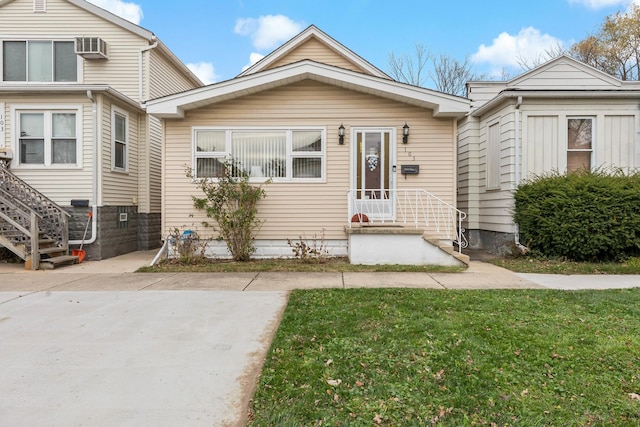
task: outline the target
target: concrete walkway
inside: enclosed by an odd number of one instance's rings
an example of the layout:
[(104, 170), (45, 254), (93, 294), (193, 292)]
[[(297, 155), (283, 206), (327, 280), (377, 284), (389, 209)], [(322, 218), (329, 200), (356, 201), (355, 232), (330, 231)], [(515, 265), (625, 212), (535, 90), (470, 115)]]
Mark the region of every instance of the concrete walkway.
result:
[(520, 289), (534, 288), (578, 289), (640, 286), (640, 276), (568, 276), (517, 274), (487, 263), (472, 261), (469, 269), (461, 273), (131, 273), (150, 262), (156, 252), (138, 252), (102, 261), (90, 261), (49, 271), (26, 272), (21, 265), (0, 264), (0, 424), (14, 426), (62, 426), (77, 425), (128, 426), (150, 425), (159, 426), (205, 426), (244, 425), (249, 400), (290, 290), (300, 288), (404, 287), (436, 289)]

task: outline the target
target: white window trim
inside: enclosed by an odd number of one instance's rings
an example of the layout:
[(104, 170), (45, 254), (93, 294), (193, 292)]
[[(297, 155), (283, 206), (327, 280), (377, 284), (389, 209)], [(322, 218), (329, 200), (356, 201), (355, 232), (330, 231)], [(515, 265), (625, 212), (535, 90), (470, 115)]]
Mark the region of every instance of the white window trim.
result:
[[(566, 150), (566, 154), (565, 159), (566, 165), (565, 169), (569, 168), (568, 167), (568, 154), (572, 152), (587, 152), (591, 153), (590, 158), (590, 164), (589, 166), (590, 170), (593, 170), (595, 162), (595, 155), (596, 151), (595, 149), (597, 132), (596, 131), (597, 120), (597, 116), (581, 115), (565, 115), (565, 130)], [(591, 149), (569, 149), (569, 137), (568, 122), (573, 119), (587, 119), (591, 120)]]
[[(58, 82), (54, 81), (48, 82), (22, 81), (3, 81), (4, 73), (0, 76), (0, 82), (4, 85), (40, 85), (44, 84), (59, 85), (67, 85), (77, 83), (83, 83), (83, 64), (84, 58), (77, 55), (77, 59), (76, 63), (77, 67), (76, 73), (77, 79), (75, 82)], [(38, 36), (14, 38), (2, 38), (0, 41), (0, 70), (4, 70), (4, 52), (3, 50), (5, 41), (41, 41), (64, 42), (70, 42), (75, 43), (75, 38), (60, 38), (60, 36), (50, 36), (50, 37), (39, 35)]]
[[(194, 178), (197, 171), (197, 157), (204, 158), (204, 157), (215, 158), (223, 158), (227, 160), (231, 159), (231, 147), (232, 133), (236, 131), (250, 131), (254, 132), (261, 131), (280, 131), (286, 133), (287, 165), (288, 174), (292, 169), (292, 157), (301, 157), (312, 158), (319, 157), (322, 159), (322, 169), (320, 178), (295, 178), (289, 177), (281, 178), (273, 177), (272, 182), (303, 183), (325, 183), (327, 180), (327, 157), (326, 153), (327, 147), (326, 130), (326, 126), (285, 126), (255, 127), (246, 127), (241, 126), (235, 127), (209, 126), (194, 126), (192, 129), (192, 150), (191, 169), (194, 174), (193, 182), (204, 178)], [(322, 150), (312, 155), (307, 152), (296, 152), (296, 155), (292, 150), (292, 131), (301, 131), (305, 131), (316, 130), (321, 132), (322, 144)], [(197, 155), (196, 144), (196, 131), (225, 131), (225, 151), (210, 152)], [(259, 183), (267, 181), (270, 177), (250, 177), (249, 182)]]
[[(14, 155), (11, 165), (12, 168), (19, 169), (40, 169), (53, 170), (76, 169), (82, 169), (83, 165), (83, 142), (84, 140), (82, 131), (83, 127), (83, 105), (71, 104), (16, 104), (11, 106), (11, 111), (10, 116), (12, 121), (11, 144)], [(20, 163), (20, 157), (19, 112), (42, 112), (46, 113), (59, 112), (74, 112), (76, 115), (76, 164), (52, 164), (50, 156), (45, 156), (45, 164), (24, 164)], [(47, 141), (45, 138), (45, 153), (50, 152), (51, 139)], [(47, 143), (50, 149), (46, 149)]]
[[(500, 147), (501, 143), (500, 134), (501, 136), (500, 130), (501, 122), (499, 118), (487, 122), (486, 129), (486, 141), (485, 164), (485, 189), (489, 191), (497, 190), (501, 190), (501, 185), (500, 170), (501, 166), (500, 157)], [(497, 152), (493, 154), (497, 157), (493, 160), (497, 163), (494, 165), (497, 169), (495, 178), (496, 182), (489, 182), (489, 165), (490, 151), (495, 148)], [(490, 144), (490, 130), (493, 126), (497, 126), (497, 136), (496, 147), (492, 147)]]
[[(129, 174), (130, 156), (130, 116), (128, 112), (112, 105), (111, 118), (111, 171), (120, 173)], [(125, 117), (125, 153), (124, 160), (125, 166), (124, 168), (116, 167), (115, 162), (116, 141), (115, 136), (115, 122), (116, 114)]]

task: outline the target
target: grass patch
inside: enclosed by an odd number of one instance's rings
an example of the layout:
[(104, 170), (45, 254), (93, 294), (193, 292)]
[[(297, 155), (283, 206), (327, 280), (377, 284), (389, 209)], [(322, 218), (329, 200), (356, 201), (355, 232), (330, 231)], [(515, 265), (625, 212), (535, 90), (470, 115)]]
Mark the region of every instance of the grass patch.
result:
[(358, 265), (350, 264), (347, 258), (339, 257), (327, 258), (322, 262), (305, 262), (295, 259), (286, 259), (282, 258), (258, 260), (253, 260), (245, 262), (239, 262), (228, 260), (214, 260), (206, 259), (187, 264), (169, 260), (152, 267), (142, 267), (136, 272), (268, 272), (389, 272), (456, 272), (463, 271), (467, 267), (449, 267), (433, 265), (420, 266), (408, 265)]
[(543, 426), (640, 425), (640, 289), (605, 291), (566, 292), (549, 290), (487, 291), (445, 291), (400, 289), (294, 290), (268, 355), (251, 407), (250, 424), (256, 426), (333, 426), (464, 425)]
[(527, 273), (564, 274), (566, 275), (573, 274), (640, 274), (640, 257), (631, 258), (623, 262), (579, 262), (560, 260), (539, 259), (532, 257), (522, 257), (518, 258), (498, 258), (488, 261), (498, 266), (503, 267), (516, 272)]

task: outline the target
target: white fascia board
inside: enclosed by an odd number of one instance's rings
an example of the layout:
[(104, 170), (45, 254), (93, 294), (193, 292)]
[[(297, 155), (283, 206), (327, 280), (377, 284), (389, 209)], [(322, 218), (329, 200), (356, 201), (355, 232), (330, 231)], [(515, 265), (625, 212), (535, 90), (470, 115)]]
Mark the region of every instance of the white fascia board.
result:
[(150, 31), (144, 28), (118, 16), (87, 1), (83, 0), (66, 0), (66, 1), (75, 5), (80, 8), (88, 11), (131, 32), (150, 41), (155, 41), (155, 35)]
[(13, 94), (38, 93), (55, 95), (56, 94), (83, 94), (89, 91), (97, 93), (101, 92), (109, 95), (115, 99), (119, 100), (126, 104), (139, 110), (144, 112), (144, 108), (137, 102), (108, 85), (47, 85), (0, 85), (0, 94)]
[(184, 116), (184, 111), (250, 94), (264, 90), (286, 85), (305, 79), (315, 80), (352, 90), (358, 91), (426, 108), (432, 109), (434, 117), (461, 117), (468, 113), (470, 100), (382, 78), (351, 71), (308, 60), (304, 60), (293, 64), (242, 77), (201, 88), (147, 102), (147, 113), (161, 117), (168, 118), (172, 117), (176, 118)]

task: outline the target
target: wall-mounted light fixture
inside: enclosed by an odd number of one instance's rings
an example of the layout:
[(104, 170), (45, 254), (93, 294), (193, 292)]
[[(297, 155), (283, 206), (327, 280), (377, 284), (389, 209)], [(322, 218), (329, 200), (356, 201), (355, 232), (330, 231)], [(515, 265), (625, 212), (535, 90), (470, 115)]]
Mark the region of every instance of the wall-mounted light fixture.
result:
[(405, 125), (403, 127), (403, 141), (402, 139), (403, 144), (407, 144), (408, 142), (409, 132), (410, 128), (405, 121)]
[(344, 145), (344, 140), (345, 128), (342, 123), (338, 129), (339, 140), (339, 144), (341, 145)]

